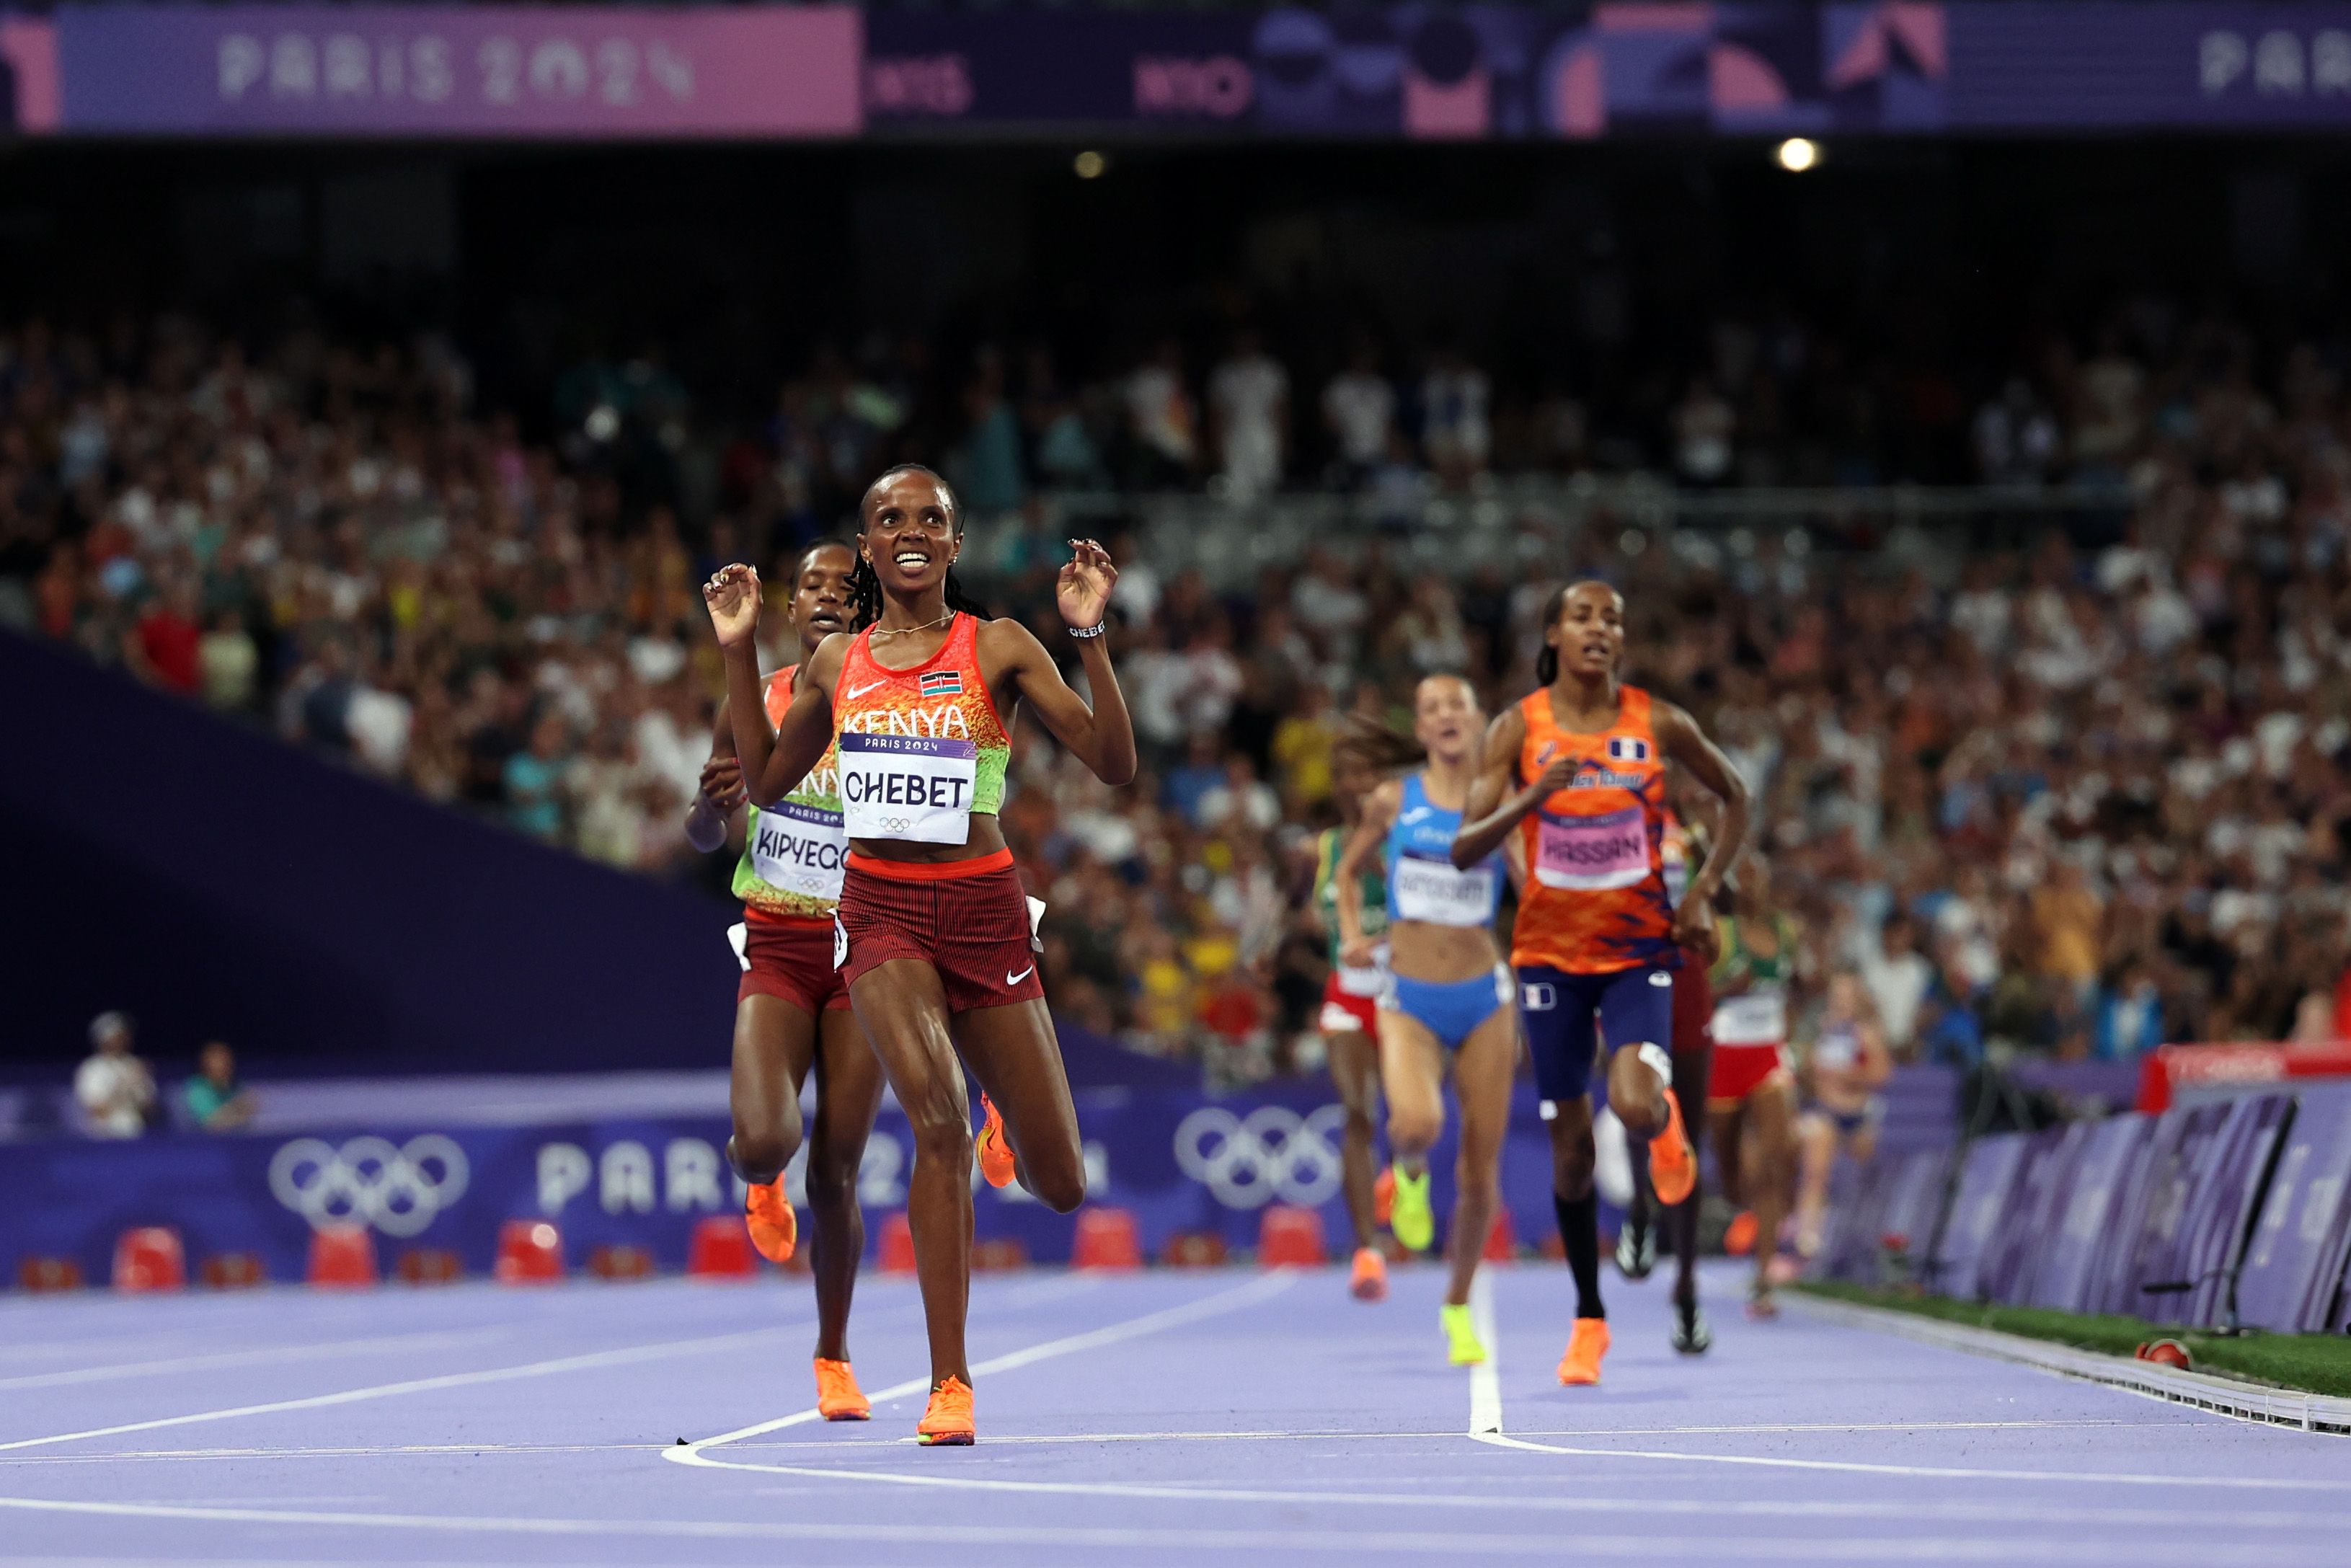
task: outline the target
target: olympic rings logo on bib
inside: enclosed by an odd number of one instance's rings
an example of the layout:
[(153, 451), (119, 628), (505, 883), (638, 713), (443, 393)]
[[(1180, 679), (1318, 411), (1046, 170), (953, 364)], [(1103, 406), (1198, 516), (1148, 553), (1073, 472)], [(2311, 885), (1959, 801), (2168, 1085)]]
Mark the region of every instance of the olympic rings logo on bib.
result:
[(1261, 1106), (1241, 1118), (1221, 1106), (1205, 1106), (1186, 1115), (1175, 1133), (1175, 1155), (1185, 1175), (1205, 1185), (1226, 1207), (1258, 1209), (1276, 1200), (1304, 1207), (1317, 1207), (1338, 1195), (1343, 1178), (1342, 1160), (1333, 1137), (1344, 1124), (1345, 1107), (1332, 1103), (1302, 1117), (1284, 1105)]
[(345, 1222), (366, 1223), (392, 1237), (417, 1236), (464, 1195), (469, 1183), (469, 1163), (461, 1146), (443, 1134), (423, 1134), (397, 1146), (383, 1137), (369, 1135), (350, 1139), (339, 1147), (315, 1137), (298, 1138), (281, 1146), (271, 1160), (267, 1175), (271, 1191), (286, 1207), (301, 1215), (315, 1227)]

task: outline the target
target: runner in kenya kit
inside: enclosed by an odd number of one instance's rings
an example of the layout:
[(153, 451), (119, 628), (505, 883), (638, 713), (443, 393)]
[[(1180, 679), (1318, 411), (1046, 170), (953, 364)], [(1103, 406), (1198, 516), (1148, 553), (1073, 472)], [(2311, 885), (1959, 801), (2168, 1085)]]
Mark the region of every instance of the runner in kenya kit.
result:
[(1070, 688), (1044, 645), (1017, 619), (990, 619), (964, 595), (950, 569), (963, 544), (963, 519), (951, 488), (927, 468), (904, 465), (878, 477), (862, 500), (853, 633), (830, 636), (811, 657), (780, 720), (771, 726), (759, 702), (753, 643), (759, 610), (757, 574), (743, 565), (723, 569), (704, 590), (726, 665), (730, 706), (747, 790), (756, 802), (782, 799), (834, 747), (849, 853), (835, 928), (835, 956), (857, 1016), (911, 1124), (915, 1141), (908, 1207), (930, 1343), (933, 1392), (916, 1435), (923, 1444), (970, 1444), (976, 1433), (965, 1340), (973, 1216), (969, 1176), (974, 1145), (962, 1069), (979, 1080), (987, 1120), (977, 1145), (982, 1172), (993, 1186), (1019, 1185), (1059, 1212), (1071, 1211), (1084, 1199), (1085, 1176), (1075, 1112), (1038, 973), (1029, 908), (998, 821), (1016, 705), (1027, 700), (1049, 732), (1108, 785), (1127, 784), (1137, 768), (1133, 729), (1102, 637), (1116, 568), (1097, 542), (1075, 539), (1056, 586), (1056, 607), (1079, 648), (1093, 706)]

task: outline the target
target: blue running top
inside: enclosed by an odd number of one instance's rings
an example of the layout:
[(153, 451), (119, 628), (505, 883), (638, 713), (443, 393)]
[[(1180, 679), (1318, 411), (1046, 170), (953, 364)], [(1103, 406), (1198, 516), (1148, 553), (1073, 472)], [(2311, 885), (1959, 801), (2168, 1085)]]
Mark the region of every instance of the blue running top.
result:
[(1404, 778), (1401, 805), (1388, 835), (1385, 852), (1388, 911), (1390, 921), (1409, 921), (1463, 927), (1490, 926), (1498, 914), (1505, 873), (1500, 851), (1491, 852), (1478, 865), (1463, 871), (1451, 864), (1451, 847), (1461, 823), (1462, 812), (1436, 805), (1426, 791), (1424, 773), (1416, 770)]

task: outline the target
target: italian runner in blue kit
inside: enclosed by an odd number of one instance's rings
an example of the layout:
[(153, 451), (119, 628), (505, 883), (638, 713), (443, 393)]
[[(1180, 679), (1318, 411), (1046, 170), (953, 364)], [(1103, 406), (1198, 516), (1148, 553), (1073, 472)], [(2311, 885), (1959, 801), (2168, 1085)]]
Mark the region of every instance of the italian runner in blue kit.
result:
[(1484, 718), (1470, 685), (1456, 675), (1423, 679), (1416, 692), (1414, 737), (1386, 736), (1391, 765), (1418, 764), (1372, 791), (1335, 875), (1343, 959), (1362, 963), (1372, 956), (1358, 874), (1376, 854), (1384, 861), (1389, 968), (1378, 998), (1376, 1020), (1394, 1161), (1390, 1228), (1401, 1245), (1421, 1251), (1436, 1238), (1426, 1155), (1444, 1129), (1444, 1082), (1450, 1071), (1463, 1113), (1456, 1204), (1447, 1240), (1452, 1276), (1440, 1319), (1454, 1364), (1481, 1363), (1487, 1353), (1469, 1322), (1468, 1292), (1499, 1202), (1499, 1153), (1507, 1124), (1518, 1042), (1512, 977), (1492, 934), (1509, 863), (1499, 851), (1468, 867), (1455, 867), (1450, 855), (1475, 771)]

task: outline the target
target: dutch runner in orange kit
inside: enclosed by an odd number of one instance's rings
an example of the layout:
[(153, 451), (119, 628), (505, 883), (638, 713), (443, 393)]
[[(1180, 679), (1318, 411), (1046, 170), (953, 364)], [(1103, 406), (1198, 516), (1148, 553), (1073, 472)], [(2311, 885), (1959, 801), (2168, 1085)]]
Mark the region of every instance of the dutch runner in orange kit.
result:
[[(1556, 591), (1546, 607), (1538, 691), (1494, 719), (1453, 855), (1457, 866), (1471, 866), (1518, 832), (1528, 868), (1511, 940), (1520, 1012), (1552, 1149), (1555, 1209), (1578, 1294), (1576, 1322), (1558, 1375), (1565, 1385), (1596, 1384), (1609, 1337), (1601, 1300), (1590, 1075), (1600, 1043), (1608, 1046), (1608, 1101), (1631, 1134), (1648, 1140), (1650, 1176), (1661, 1204), (1678, 1204), (1694, 1189), (1698, 1165), (1673, 1090), (1669, 1043), (1673, 979), (1685, 948), (1710, 956), (1715, 949), (1711, 899), (1748, 840), (1750, 809), (1745, 784), (1687, 714), (1618, 680), (1625, 643), (1623, 598), (1606, 583), (1584, 580)], [(1665, 884), (1663, 852), (1667, 760), (1680, 764), (1725, 802), (1719, 841), (1676, 908)]]
[(835, 956), (856, 1014), (912, 1126), (915, 1145), (908, 1207), (930, 1345), (933, 1392), (916, 1434), (925, 1445), (969, 1445), (976, 1432), (965, 1341), (973, 1217), (969, 1176), (975, 1149), (963, 1069), (979, 1080), (987, 1119), (976, 1145), (983, 1176), (998, 1187), (1015, 1181), (1060, 1213), (1078, 1207), (1086, 1181), (1074, 1108), (1040, 978), (1030, 912), (998, 821), (1017, 705), (1026, 700), (1053, 737), (1108, 784), (1128, 783), (1137, 766), (1134, 735), (1102, 638), (1115, 569), (1098, 543), (1076, 540), (1056, 586), (1057, 608), (1080, 649), (1092, 705), (1071, 689), (1042, 643), (1019, 621), (988, 619), (963, 595), (950, 570), (964, 539), (955, 495), (931, 470), (904, 465), (877, 478), (862, 501), (853, 633), (829, 636), (810, 661), (780, 721), (771, 726), (759, 704), (752, 643), (758, 612), (757, 574), (739, 565), (722, 570), (704, 591), (726, 661), (731, 708), (746, 787), (754, 801), (785, 796), (834, 747), (850, 853), (834, 930)]

